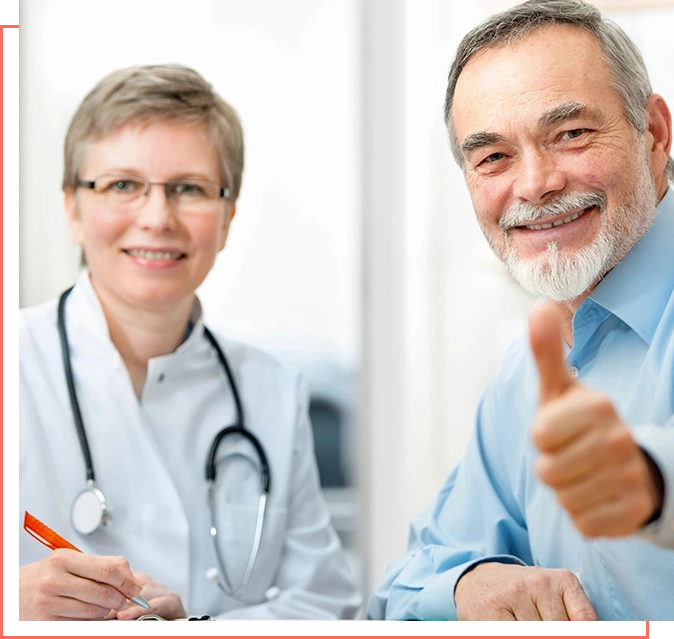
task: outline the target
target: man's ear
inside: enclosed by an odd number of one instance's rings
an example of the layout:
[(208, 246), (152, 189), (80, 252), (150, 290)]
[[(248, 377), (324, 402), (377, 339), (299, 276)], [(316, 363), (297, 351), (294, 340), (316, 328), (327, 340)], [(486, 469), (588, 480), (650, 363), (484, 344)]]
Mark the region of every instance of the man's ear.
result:
[(646, 107), (646, 111), (648, 118), (646, 135), (647, 145), (647, 152), (650, 166), (657, 185), (662, 179), (666, 182), (665, 167), (670, 154), (672, 142), (672, 118), (668, 107), (665, 101), (660, 95), (653, 94), (649, 97)]
[(69, 188), (64, 191), (64, 207), (67, 225), (72, 243), (83, 245), (82, 221), (77, 208), (75, 189)]

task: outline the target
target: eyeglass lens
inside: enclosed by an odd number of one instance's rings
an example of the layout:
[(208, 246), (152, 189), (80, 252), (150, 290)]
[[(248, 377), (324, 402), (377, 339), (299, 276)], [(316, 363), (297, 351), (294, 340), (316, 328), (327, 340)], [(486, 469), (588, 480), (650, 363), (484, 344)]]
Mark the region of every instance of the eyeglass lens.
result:
[(211, 204), (220, 197), (222, 187), (216, 182), (198, 179), (184, 179), (172, 180), (166, 183), (153, 183), (146, 179), (138, 176), (114, 175), (101, 175), (94, 180), (94, 191), (103, 196), (111, 203), (121, 205), (131, 203), (137, 200), (142, 196), (148, 194), (152, 185), (164, 186), (167, 199), (176, 206), (182, 209), (197, 209)]

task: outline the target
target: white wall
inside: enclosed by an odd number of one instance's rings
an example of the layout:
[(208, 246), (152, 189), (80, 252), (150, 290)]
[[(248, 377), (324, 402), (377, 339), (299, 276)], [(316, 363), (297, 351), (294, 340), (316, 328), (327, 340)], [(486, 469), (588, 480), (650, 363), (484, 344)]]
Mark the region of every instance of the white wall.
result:
[[(409, 520), (427, 504), (465, 448), (479, 395), (499, 366), (508, 342), (523, 330), (532, 299), (517, 288), (490, 253), (473, 217), (462, 175), (451, 159), (442, 120), (446, 74), (459, 39), (486, 15), (488, 0), (191, 0), (119, 0), (115, 2), (33, 0), (21, 3), (21, 305), (52, 297), (75, 278), (78, 251), (67, 241), (60, 208), (61, 146), (67, 123), (80, 98), (107, 71), (130, 64), (177, 61), (194, 66), (240, 111), (247, 137), (247, 165), (241, 197), (228, 246), (200, 292), (210, 321), (297, 362), (321, 357), (359, 375), (359, 411), (355, 436), (359, 486), (363, 500), (361, 542), (367, 564), (367, 589), (382, 578), (386, 564), (404, 552)], [(641, 46), (655, 87), (674, 106), (672, 9), (613, 14)]]
[[(486, 383), (496, 372), (507, 343), (524, 328), (524, 319), (531, 300), (514, 285), (490, 253), (474, 219), (463, 177), (450, 156), (442, 114), (447, 72), (459, 38), (483, 17), (477, 4), (442, 0), (378, 0), (365, 3), (370, 20), (364, 20), (372, 50), (364, 50), (364, 76), (394, 78), (365, 104), (364, 143), (375, 147), (364, 159), (365, 226), (364, 375), (363, 447), (369, 457), (361, 466), (369, 585), (381, 580), (386, 564), (405, 552), (409, 520), (428, 504), (452, 466), (460, 459), (471, 430), (475, 406)], [(387, 135), (369, 136), (368, 119), (388, 124)], [(382, 166), (388, 167), (393, 180), (376, 179)], [(389, 122), (392, 111), (398, 120)]]

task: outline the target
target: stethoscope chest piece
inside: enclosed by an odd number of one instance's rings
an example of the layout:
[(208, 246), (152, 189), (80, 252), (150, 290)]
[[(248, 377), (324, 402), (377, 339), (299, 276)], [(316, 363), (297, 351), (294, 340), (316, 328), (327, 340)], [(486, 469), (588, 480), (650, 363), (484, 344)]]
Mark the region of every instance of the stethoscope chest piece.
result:
[(106, 500), (102, 492), (95, 486), (93, 482), (89, 482), (89, 487), (78, 494), (74, 500), (71, 509), (71, 523), (74, 529), (79, 533), (87, 536), (102, 527), (105, 527), (111, 520), (111, 509)]

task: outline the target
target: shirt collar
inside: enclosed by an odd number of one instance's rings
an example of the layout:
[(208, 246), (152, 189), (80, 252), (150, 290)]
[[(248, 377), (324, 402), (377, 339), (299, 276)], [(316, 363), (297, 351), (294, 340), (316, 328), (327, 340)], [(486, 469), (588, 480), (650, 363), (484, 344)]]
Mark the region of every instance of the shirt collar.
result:
[(178, 347), (175, 352), (176, 354), (190, 351), (202, 346), (205, 341), (202, 306), (200, 301), (195, 295), (195, 298), (188, 322), (188, 328), (185, 339)]
[[(78, 278), (68, 299), (66, 310), (66, 318), (69, 324), (73, 324), (73, 334), (83, 326), (87, 332), (105, 340), (110, 341), (107, 323), (102, 307), (91, 282), (88, 269), (83, 269)], [(72, 305), (73, 313), (69, 312), (69, 305)]]
[(674, 192), (670, 186), (658, 206), (655, 219), (647, 232), (616, 267), (610, 271), (591, 293), (588, 299), (598, 304), (618, 317), (637, 333), (646, 343), (650, 344), (665, 307), (674, 289)]
[[(102, 338), (112, 346), (107, 323), (100, 301), (92, 285), (88, 269), (84, 269), (79, 276), (67, 303), (78, 308), (78, 312), (71, 314), (66, 313), (67, 321), (72, 317), (73, 324), (78, 324), (85, 327), (87, 332), (92, 333)], [(203, 317), (202, 306), (196, 295), (188, 322), (192, 327), (185, 339), (173, 353), (185, 353), (193, 350), (205, 340), (203, 336)], [(70, 330), (74, 332), (78, 329), (74, 327)], [(162, 357), (171, 357), (171, 353)]]

